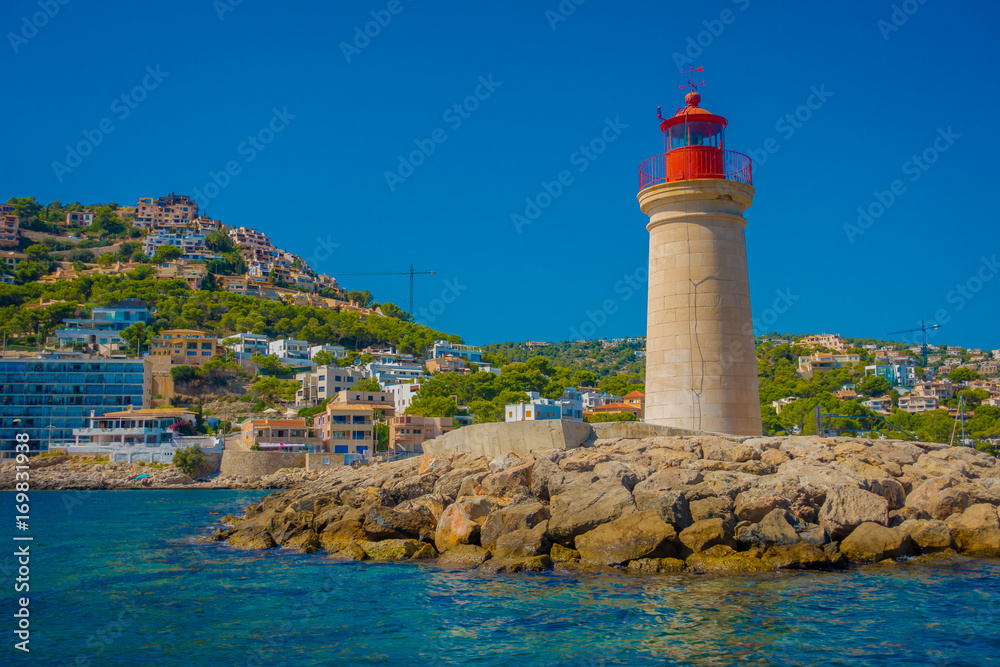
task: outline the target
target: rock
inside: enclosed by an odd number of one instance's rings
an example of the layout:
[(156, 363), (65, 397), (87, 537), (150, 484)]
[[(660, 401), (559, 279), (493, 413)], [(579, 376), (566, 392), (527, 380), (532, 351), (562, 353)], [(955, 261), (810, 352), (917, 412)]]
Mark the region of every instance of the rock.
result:
[(220, 519), (219, 522), (224, 525), (229, 526), (235, 526), (241, 520), (233, 514), (227, 514)]
[(926, 512), (913, 507), (905, 507), (889, 512), (889, 521), (888, 526), (895, 527), (902, 525), (906, 520), (925, 520), (930, 519), (930, 515)]
[(699, 520), (679, 533), (678, 538), (688, 552), (698, 553), (717, 545), (722, 545), (735, 549), (736, 545), (731, 525), (726, 521), (720, 518)]
[(268, 525), (268, 531), (276, 543), (283, 544), (300, 533), (312, 529), (314, 518), (313, 512), (301, 512), (285, 511), (274, 515)]
[(622, 565), (634, 559), (675, 557), (679, 550), (676, 531), (673, 526), (665, 522), (655, 510), (628, 514), (576, 537), (576, 548), (580, 554), (582, 563), (592, 565)]
[(885, 559), (896, 558), (908, 555), (911, 551), (912, 543), (909, 534), (900, 528), (890, 528), (875, 522), (866, 522), (861, 524), (845, 539), (840, 543), (840, 550), (853, 561), (860, 562), (877, 562)]
[(632, 572), (648, 574), (679, 573), (686, 569), (685, 561), (677, 558), (648, 558), (633, 560), (628, 563), (628, 570)]
[(335, 505), (333, 506), (321, 506), (321, 512), (315, 516), (313, 523), (314, 529), (318, 532), (322, 532), (330, 524), (338, 521), (343, 518), (350, 509), (342, 505)]
[(477, 567), (490, 559), (492, 555), (490, 551), (480, 546), (469, 544), (459, 544), (440, 555), (437, 562), (441, 564), (472, 568)]
[(509, 506), (492, 512), (482, 523), (480, 542), (487, 549), (494, 550), (501, 535), (521, 529), (531, 529), (550, 518), (548, 508), (536, 501), (528, 502)]
[(481, 484), (487, 495), (499, 499), (503, 502), (507, 502), (516, 495), (530, 493), (530, 475), (533, 462), (506, 468), (488, 475), (482, 480)]
[(812, 545), (821, 546), (830, 542), (830, 538), (826, 530), (822, 527), (818, 525), (808, 525), (799, 531), (799, 537), (801, 541)]
[(978, 504), (970, 507), (961, 514), (953, 514), (949, 516), (946, 523), (952, 534), (960, 552), (970, 555), (983, 556), (1000, 556), (1000, 519), (997, 508), (988, 504)]
[(552, 543), (548, 530), (548, 521), (543, 521), (532, 528), (524, 528), (501, 534), (498, 539), (493, 553), (497, 558), (506, 559), (520, 559), (538, 556), (549, 553)]
[(405, 512), (425, 508), (430, 512), (435, 521), (439, 520), (446, 506), (450, 504), (451, 500), (446, 496), (439, 494), (428, 494), (412, 500), (406, 501), (401, 504), (396, 506), (394, 509)]
[(348, 545), (363, 541), (368, 539), (361, 522), (355, 519), (346, 519), (346, 518), (327, 525), (319, 535), (320, 544), (325, 551), (332, 553), (342, 550)]
[(953, 547), (953, 539), (950, 530), (945, 522), (940, 520), (907, 520), (901, 524), (900, 529), (907, 533), (915, 546), (924, 553), (942, 551)]
[(725, 438), (713, 436), (704, 436), (697, 439), (701, 447), (703, 459), (731, 462), (739, 462), (748, 461), (754, 458), (759, 458), (759, 454), (753, 448), (739, 442)]
[(495, 573), (541, 572), (553, 569), (553, 560), (547, 555), (542, 555), (525, 559), (506, 559), (492, 558), (484, 563), (479, 569), (485, 572)]
[(619, 461), (609, 461), (600, 463), (595, 466), (593, 471), (600, 479), (615, 480), (631, 492), (638, 482), (639, 478), (635, 471), (630, 467)]
[(390, 507), (396, 505), (392, 495), (388, 490), (382, 488), (366, 487), (365, 488), (353, 489), (343, 492), (340, 497), (342, 504), (349, 507), (366, 509), (371, 506), (376, 505)]
[(338, 560), (363, 561), (369, 559), (367, 554), (358, 542), (344, 543), (341, 549), (332, 551), (327, 550), (331, 555), (331, 557)]
[(734, 516), (732, 512), (733, 506), (733, 502), (727, 497), (720, 498), (706, 498), (690, 502), (689, 505), (692, 523), (712, 518), (720, 518), (725, 520), (729, 520)]
[(796, 529), (796, 520), (788, 511), (780, 508), (771, 511), (758, 523), (740, 529), (737, 533), (737, 541), (742, 545), (761, 547), (772, 545), (791, 545), (800, 542), (800, 537)]
[(565, 547), (557, 543), (553, 543), (550, 550), (549, 554), (554, 562), (578, 562), (581, 557), (579, 551)]
[(704, 473), (704, 481), (692, 489), (689, 495), (689, 499), (699, 499), (711, 497), (727, 497), (732, 501), (740, 494), (758, 483), (757, 476), (741, 473), (722, 471), (711, 471)]
[(426, 473), (432, 473), (440, 477), (448, 472), (452, 469), (450, 462), (446, 460), (425, 455), (422, 460), (418, 472), (422, 475)]
[(888, 504), (883, 497), (858, 488), (846, 487), (834, 487), (829, 489), (819, 514), (819, 522), (835, 540), (842, 539), (863, 523), (872, 522), (885, 526), (888, 522)]
[(906, 499), (906, 507), (925, 511), (932, 519), (945, 520), (951, 515), (964, 512), (970, 504), (969, 494), (962, 490), (954, 488), (954, 480), (946, 475), (929, 479), (915, 488)]
[(530, 490), (532, 494), (540, 500), (547, 501), (550, 499), (549, 488), (549, 479), (554, 478), (562, 479), (564, 475), (563, 470), (551, 460), (543, 458), (535, 463), (531, 470), (530, 477)]
[(829, 553), (819, 546), (802, 542), (794, 545), (779, 545), (770, 547), (765, 551), (763, 559), (767, 564), (776, 569), (803, 570), (824, 570), (846, 567), (847, 563), (845, 559), (833, 559)]
[(227, 541), (232, 546), (237, 549), (244, 550), (254, 550), (275, 548), (277, 544), (268, 531), (261, 529), (254, 529), (250, 530), (240, 530), (230, 535)]
[(482, 487), (481, 482), (488, 475), (485, 473), (475, 473), (477, 474), (468, 475), (463, 478), (456, 496), (458, 498), (469, 496), (479, 496), (486, 495), (486, 490)]
[(319, 550), (321, 546), (317, 533), (311, 529), (299, 533), (281, 544), (283, 548), (293, 548), (305, 553), (313, 553)]
[(551, 515), (549, 530), (554, 540), (565, 546), (573, 547), (575, 537), (636, 510), (631, 492), (615, 480), (600, 480), (591, 484), (577, 484), (553, 497), (550, 504)]
[(361, 542), (360, 545), (368, 557), (374, 560), (382, 560), (391, 561), (411, 559), (433, 558), (436, 554), (431, 546), (418, 540), (410, 539), (387, 539), (376, 542)]
[(690, 555), (686, 560), (687, 569), (697, 572), (761, 572), (773, 569), (770, 565), (761, 560), (759, 550), (753, 550), (745, 552), (738, 552), (726, 545), (718, 544), (704, 551)]
[(692, 524), (694, 520), (691, 516), (691, 508), (686, 495), (682, 492), (670, 491), (665, 491), (659, 495), (647, 494), (640, 494), (635, 500), (637, 510), (641, 512), (652, 510), (659, 514), (661, 519), (672, 525), (678, 530), (683, 530)]
[(446, 508), (437, 524), (434, 540), (437, 550), (443, 554), (461, 545), (476, 544), (479, 540), (481, 527), (461, 503), (454, 503)]
[(454, 469), (440, 476), (435, 483), (434, 490), (434, 494), (438, 494), (453, 499), (457, 497), (463, 481), (470, 474), (468, 470), (464, 469)]
[(789, 500), (760, 489), (750, 489), (739, 494), (736, 498), (734, 506), (734, 512), (739, 520), (754, 523), (760, 522), (763, 518), (776, 509), (788, 509), (790, 505)]
[(790, 459), (789, 455), (782, 451), (775, 449), (767, 449), (759, 456), (762, 463), (776, 468)]
[(395, 504), (418, 498), (425, 495), (434, 493), (434, 490), (438, 477), (432, 473), (428, 473), (414, 477), (406, 477), (393, 484), (390, 489), (390, 493)]
[(367, 510), (363, 524), (366, 535), (372, 541), (376, 541), (388, 539), (414, 539), (426, 541), (433, 540), (435, 533), (436, 523), (432, 514), (426, 507), (420, 507), (411, 511), (400, 511), (390, 508), (374, 506)]
[(519, 466), (525, 463), (524, 459), (515, 453), (506, 453), (497, 457), (490, 461), (489, 466), (491, 473), (495, 473)]

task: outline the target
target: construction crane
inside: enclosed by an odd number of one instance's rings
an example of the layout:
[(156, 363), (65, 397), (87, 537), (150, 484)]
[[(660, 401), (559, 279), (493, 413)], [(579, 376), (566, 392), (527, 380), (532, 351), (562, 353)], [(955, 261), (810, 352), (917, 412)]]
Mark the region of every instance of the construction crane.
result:
[(926, 371), (927, 363), (927, 331), (931, 330), (940, 329), (942, 325), (935, 324), (931, 326), (926, 326), (924, 320), (922, 319), (920, 328), (891, 332), (886, 335), (893, 335), (921, 331), (923, 335), (922, 351), (923, 363), (923, 367)]
[(409, 314), (412, 320), (414, 309), (414, 275), (435, 274), (435, 271), (415, 271), (411, 263), (409, 271), (399, 272), (383, 272), (361, 273), (340, 273), (339, 276), (366, 276), (389, 275), (409, 275)]

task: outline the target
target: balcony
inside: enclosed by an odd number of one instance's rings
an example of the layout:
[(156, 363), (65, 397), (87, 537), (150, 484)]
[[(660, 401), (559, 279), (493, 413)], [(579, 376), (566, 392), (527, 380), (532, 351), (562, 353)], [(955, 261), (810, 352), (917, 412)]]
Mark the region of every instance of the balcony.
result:
[(747, 155), (729, 150), (722, 150), (708, 146), (689, 146), (675, 149), (665, 154), (654, 156), (641, 163), (639, 168), (640, 182), (640, 191), (657, 184), (684, 180), (705, 179), (719, 179), (732, 180), (752, 185), (752, 169), (751, 160)]

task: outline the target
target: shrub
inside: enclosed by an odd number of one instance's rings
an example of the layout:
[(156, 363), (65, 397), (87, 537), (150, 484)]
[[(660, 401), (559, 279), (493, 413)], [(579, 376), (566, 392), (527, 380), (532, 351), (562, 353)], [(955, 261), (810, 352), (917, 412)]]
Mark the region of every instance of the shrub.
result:
[(205, 464), (205, 456), (198, 445), (193, 445), (190, 447), (178, 450), (174, 455), (172, 463), (180, 468), (188, 475), (192, 475), (201, 467)]

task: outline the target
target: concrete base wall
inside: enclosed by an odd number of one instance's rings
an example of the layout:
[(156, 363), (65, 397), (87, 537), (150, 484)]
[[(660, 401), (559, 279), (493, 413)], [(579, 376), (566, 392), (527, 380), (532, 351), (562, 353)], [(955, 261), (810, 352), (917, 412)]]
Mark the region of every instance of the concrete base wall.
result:
[(664, 436), (686, 436), (705, 435), (705, 433), (697, 431), (641, 422), (608, 422), (591, 424), (595, 439), (602, 438), (624, 438), (637, 439)]
[(345, 455), (332, 453), (305, 453), (306, 460), (305, 465), (306, 471), (321, 470), (342, 467), (345, 465)]
[(306, 464), (306, 453), (250, 451), (227, 450), (223, 452), (219, 471), (221, 475), (229, 477), (242, 476), (253, 478), (265, 476), (273, 473), (282, 468), (303, 468)]
[(649, 423), (685, 429), (743, 435), (760, 435), (762, 431), (746, 253), (744, 212), (751, 204), (754, 191), (750, 185), (723, 179), (700, 179), (659, 184), (645, 189), (638, 196), (642, 211), (649, 215), (650, 249), (649, 262), (645, 420)]
[(535, 450), (576, 448), (585, 443), (592, 435), (591, 425), (583, 422), (547, 420), (504, 423), (491, 423), (466, 426), (423, 443), (424, 454), (437, 457), (464, 452), (475, 457), (486, 457), (491, 459), (506, 453), (513, 453), (524, 456)]

